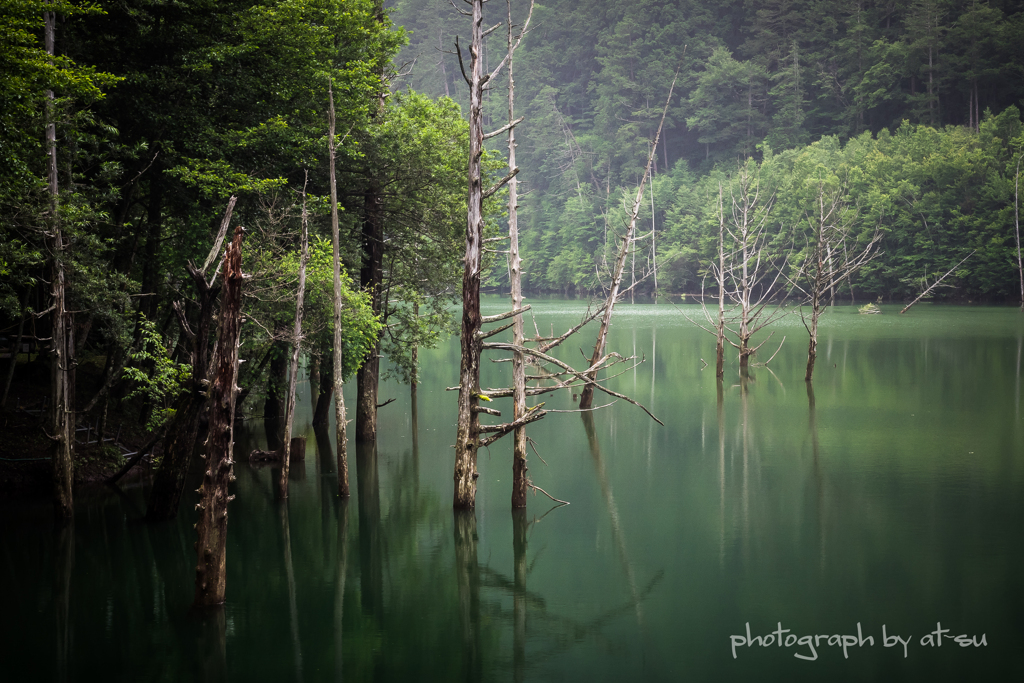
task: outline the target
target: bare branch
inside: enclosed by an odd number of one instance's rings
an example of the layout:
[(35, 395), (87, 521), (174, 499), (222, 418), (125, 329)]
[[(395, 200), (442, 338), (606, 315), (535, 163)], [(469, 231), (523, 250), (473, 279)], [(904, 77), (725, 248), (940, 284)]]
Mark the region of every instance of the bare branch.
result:
[(519, 118), (503, 126), (499, 129), (490, 133), (484, 134), (483, 139), (486, 140), (495, 137), (504, 133), (523, 121), (526, 117), (519, 117)]
[(518, 174), (520, 169), (516, 167), (496, 184), (487, 190), (483, 192), (482, 197), (483, 199), (487, 199), (498, 191), (514, 177)]

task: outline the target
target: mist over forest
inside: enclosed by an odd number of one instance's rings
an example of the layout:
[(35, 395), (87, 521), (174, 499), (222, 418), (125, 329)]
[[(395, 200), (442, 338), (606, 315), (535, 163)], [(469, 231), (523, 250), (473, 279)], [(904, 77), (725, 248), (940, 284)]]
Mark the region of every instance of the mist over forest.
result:
[[(883, 253), (850, 281), (855, 298), (910, 299), (968, 254), (975, 253), (935, 294), (951, 300), (1019, 301), (1020, 288), (1015, 237), (1015, 179), (1024, 142), (1020, 117), (1024, 87), (1024, 6), (1019, 2), (878, 1), (619, 2), (550, 0), (536, 5), (529, 32), (514, 60), (517, 113), (526, 117), (517, 129), (519, 177), (528, 193), (519, 204), (527, 290), (579, 296), (599, 292), (626, 212), (622, 202), (636, 190), (673, 73), (680, 72), (653, 169), (653, 195), (639, 221), (654, 238), (637, 245), (635, 274), (649, 276), (638, 288), (653, 294), (656, 263), (658, 292), (698, 292), (712, 257), (717, 233), (718, 182), (735, 176), (740, 163), (752, 162), (764, 193), (775, 204), (766, 218), (780, 257), (796, 269), (807, 241), (808, 186), (823, 182), (842, 189), (855, 233), (864, 241), (879, 228)], [(402, 0), (391, 3), (393, 24), (404, 27), (409, 41), (396, 58), (397, 86), (455, 99), (465, 109), (468, 96), (454, 45), (461, 31), (465, 64), (467, 24), (448, 0)], [(484, 117), (496, 130), (507, 118), (504, 74), (485, 98)], [(503, 27), (489, 36), (484, 58), (496, 63), (505, 52)], [(493, 2), (485, 6), (485, 29), (505, 19), (506, 4)], [(492, 269), (490, 286), (508, 286), (503, 261)], [(528, 4), (513, 3), (513, 23), (522, 22)], [(500, 137), (490, 147), (502, 155)]]

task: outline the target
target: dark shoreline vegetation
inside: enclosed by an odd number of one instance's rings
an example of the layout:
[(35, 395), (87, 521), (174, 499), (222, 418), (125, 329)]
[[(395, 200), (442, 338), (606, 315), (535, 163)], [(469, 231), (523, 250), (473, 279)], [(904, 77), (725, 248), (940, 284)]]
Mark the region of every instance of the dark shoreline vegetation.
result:
[[(815, 381), (836, 383), (832, 318), (852, 327), (862, 314), (884, 313), (882, 325), (907, 326), (925, 303), (1024, 308), (1020, 170), (1024, 160), (1024, 0), (913, 0), (846, 2), (795, 0), (488, 1), (476, 0), (8, 0), (0, 11), (0, 490), (26, 503), (50, 498), (61, 558), (73, 545), (77, 491), (95, 501), (105, 487), (149, 523), (199, 516), (195, 608), (224, 604), (228, 513), (242, 461), (268, 464), (285, 539), (292, 460), (316, 445), (318, 473), (336, 485), (330, 496), (378, 501), (375, 444), (404, 419), (417, 440), (417, 392), (422, 378), (457, 395), (457, 414), (434, 419), (429, 429), (455, 431), (453, 506), (459, 597), (468, 606), (478, 597), (476, 504), (479, 464), (510, 434), (517, 563), (525, 556), (527, 493), (551, 495), (527, 474), (531, 430), (550, 412), (579, 412), (610, 514), (617, 519), (600, 449), (604, 425), (589, 410), (618, 403), (648, 416), (648, 464), (659, 428), (653, 367), (649, 397), (635, 396), (638, 368), (648, 361), (629, 320), (673, 314), (702, 340), (678, 352), (701, 362), (695, 388), (714, 372), (720, 431), (727, 394), (738, 388), (743, 412), (756, 374), (785, 382), (764, 366), (800, 355), (818, 468)], [(571, 300), (574, 318), (537, 326), (529, 318), (549, 300)], [(236, 431), (251, 442), (250, 421), (261, 424), (267, 440), (250, 453), (234, 448)], [(394, 415), (406, 401), (381, 391), (409, 385), (409, 414)], [(633, 607), (647, 594), (629, 568)], [(366, 610), (379, 613), (381, 586), (371, 586)], [(471, 673), (483, 671), (468, 635)]]

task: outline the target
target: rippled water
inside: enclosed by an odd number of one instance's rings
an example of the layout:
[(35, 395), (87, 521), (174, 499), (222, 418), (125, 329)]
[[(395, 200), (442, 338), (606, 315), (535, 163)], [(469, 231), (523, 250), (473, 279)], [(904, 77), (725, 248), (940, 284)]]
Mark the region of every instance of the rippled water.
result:
[[(309, 435), (305, 466), (294, 466), (287, 505), (275, 499), (274, 470), (241, 465), (229, 522), (227, 606), (205, 620), (189, 614), (194, 574), (194, 497), (184, 502), (177, 522), (152, 527), (140, 521), (148, 488), (79, 496), (73, 533), (53, 534), (47, 502), (0, 509), (3, 584), (0, 680), (371, 680), (410, 681), (1021, 680), (1024, 619), (1022, 538), (1024, 461), (1020, 398), (1024, 317), (1014, 309), (917, 306), (908, 314), (857, 315), (854, 307), (836, 307), (824, 318), (812, 394), (803, 381), (807, 336), (798, 317), (782, 319), (759, 356), (764, 362), (787, 337), (773, 361), (741, 381), (732, 358), (720, 393), (714, 378), (714, 339), (683, 318), (700, 316), (699, 306), (639, 305), (618, 307), (609, 348), (646, 361), (610, 381), (610, 386), (643, 402), (666, 424), (662, 427), (622, 400), (585, 421), (579, 414), (553, 414), (529, 429), (538, 451), (530, 460), (532, 482), (571, 505), (557, 507), (541, 493), (531, 497), (525, 515), (510, 514), (511, 446), (506, 440), (481, 453), (476, 514), (454, 516), (451, 510), (455, 393), (443, 390), (457, 382), (458, 339), (421, 353), (422, 377), (414, 409), (407, 386), (383, 386), (379, 446), (351, 452), (354, 496), (346, 505), (338, 500), (329, 446), (309, 429), (308, 386), (300, 386), (299, 427)], [(534, 304), (538, 331), (544, 334), (577, 322), (586, 304), (545, 300)], [(581, 366), (595, 334), (589, 328), (559, 352)], [(485, 362), (483, 386), (505, 386), (509, 365)], [(241, 453), (264, 444), (259, 423), (238, 440)], [(546, 396), (546, 408), (573, 409), (570, 391)], [(491, 298), (484, 314), (505, 310), (506, 303)]]

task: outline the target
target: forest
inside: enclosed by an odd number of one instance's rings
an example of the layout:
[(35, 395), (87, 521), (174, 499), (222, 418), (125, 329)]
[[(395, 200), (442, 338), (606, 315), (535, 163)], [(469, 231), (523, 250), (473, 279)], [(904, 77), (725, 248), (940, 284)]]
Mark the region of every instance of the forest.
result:
[[(559, 680), (627, 680), (650, 663), (653, 680), (677, 680), (681, 650), (709, 677), (722, 668), (727, 635), (780, 618), (805, 633), (851, 616), (858, 632), (893, 623), (891, 594), (915, 617), (939, 606), (994, 644), (1020, 641), (1012, 604), (974, 587), (1017, 586), (1020, 544), (1003, 547), (1006, 522), (1019, 516), (1024, 288), (1019, 212), (1024, 140), (1024, 3), (1020, 0), (546, 0), (5, 0), (0, 6), (0, 494), (5, 582), (21, 586), (14, 610), (57, 634), (55, 658), (30, 627), (0, 637), (21, 651), (11, 670), (44, 664), (61, 681), (121, 656), (171, 679), (294, 678), (331, 668), (356, 680), (490, 680), (500, 671), (519, 681), (540, 670)], [(975, 665), (936, 658), (916, 667), (948, 678)], [(763, 673), (766, 661), (744, 651), (740, 674)], [(1019, 657), (993, 646), (997, 669), (1019, 669)], [(878, 647), (864, 672), (892, 664)]]
[[(458, 8), (446, 2), (290, 1), (59, 3), (18, 0), (4, 4), (3, 21), (0, 302), (9, 357), (3, 402), (15, 378), (51, 371), (49, 401), (67, 400), (66, 411), (106, 432), (107, 408), (132, 405), (134, 424), (145, 434), (195, 433), (198, 408), (182, 397), (204, 391), (209, 350), (197, 342), (212, 333), (219, 252), (231, 223), (245, 226), (243, 315), (239, 411), (285, 416), (290, 350), (303, 356), (317, 395), (314, 424), (326, 425), (336, 379), (358, 378), (355, 429), (360, 440), (375, 438), (378, 383), (391, 376), (415, 383), (417, 350), (455, 331), (470, 144), (465, 66), (471, 62)], [(813, 279), (826, 277), (828, 302), (910, 300), (926, 291), (937, 300), (1020, 303), (1024, 295), (1018, 216), (1022, 126), (1024, 10), (1014, 2), (769, 2), (546, 3), (509, 8), (514, 25), (534, 15), (516, 60), (522, 121), (516, 128), (523, 291), (603, 298), (635, 189), (650, 175), (648, 194), (639, 193), (625, 277), (630, 297), (700, 296), (725, 277), (723, 234), (761, 265), (748, 295), (807, 303)], [(482, 93), (482, 125), (493, 130), (504, 122), (501, 69)], [(511, 268), (499, 254), (484, 254), (482, 288), (507, 292)], [(484, 233), (494, 236), (505, 228), (507, 189), (482, 202)], [(494, 140), (482, 153), (484, 179), (499, 179), (506, 152)], [(480, 39), (484, 71), (502, 61), (501, 31)], [(32, 362), (19, 375), (19, 357)]]
[[(678, 96), (671, 102), (641, 223), (649, 237), (637, 247), (635, 273), (657, 274), (658, 293), (698, 293), (716, 249), (718, 181), (735, 175), (739, 161), (754, 160), (765, 195), (775, 198), (766, 226), (795, 270), (809, 241), (804, 188), (826, 178), (844, 193), (853, 233), (862, 240), (881, 230), (880, 255), (844, 285), (844, 300), (910, 300), (969, 253), (975, 253), (934, 296), (957, 301), (1020, 302), (1021, 288), (1015, 237), (1018, 162), (1024, 147), (1021, 124), (1024, 72), (1019, 44), (1024, 32), (1024, 6), (1016, 2), (746, 0), (699, 2), (551, 2), (538, 3), (529, 36), (517, 57), (519, 110), (526, 118), (518, 128), (520, 180), (525, 190), (520, 212), (526, 290), (580, 296), (601, 292), (606, 282), (610, 232), (622, 231), (623, 201), (636, 187), (673, 73), (679, 68)], [(421, 92), (465, 102), (457, 56), (452, 50), (458, 15), (448, 1), (399, 0), (391, 18), (411, 35), (399, 56), (404, 83)], [(497, 87), (485, 102), (484, 116), (502, 121), (503, 96)], [(505, 268), (495, 267), (489, 285), (507, 288)], [(488, 52), (501, 54), (500, 38), (491, 37)], [(654, 276), (637, 288), (654, 295)]]

